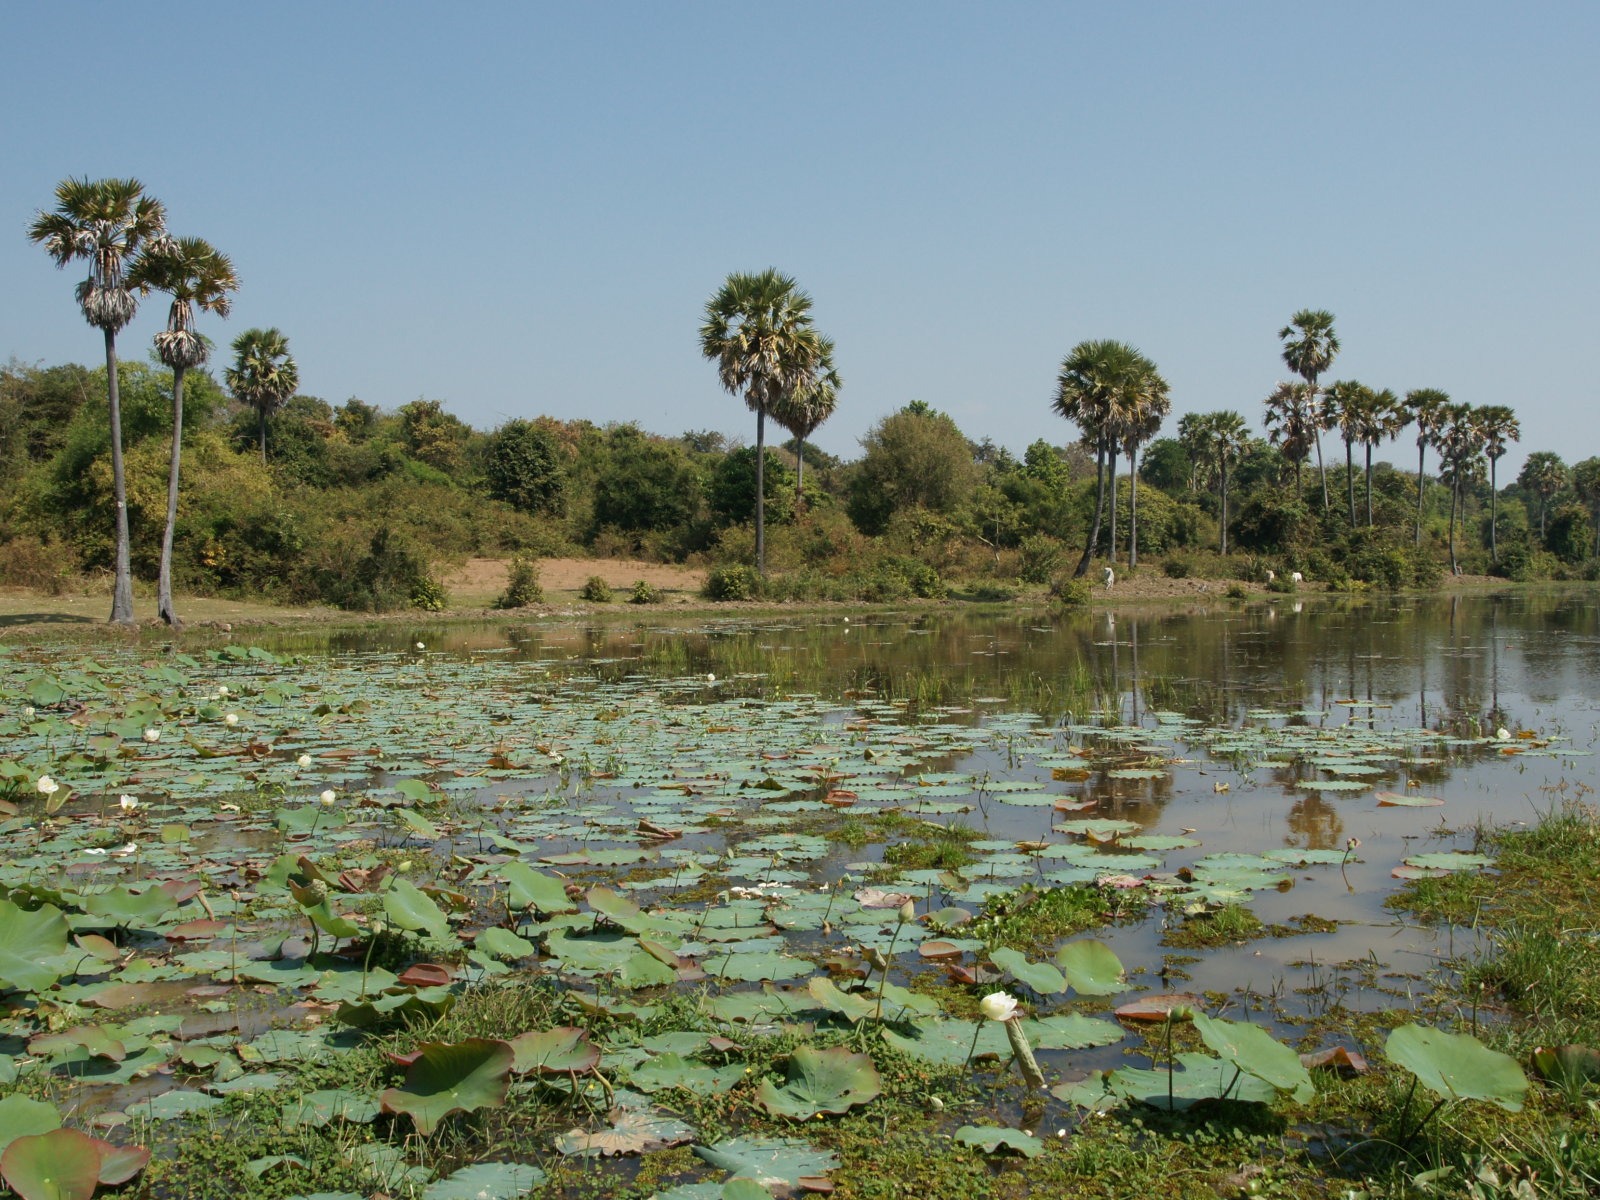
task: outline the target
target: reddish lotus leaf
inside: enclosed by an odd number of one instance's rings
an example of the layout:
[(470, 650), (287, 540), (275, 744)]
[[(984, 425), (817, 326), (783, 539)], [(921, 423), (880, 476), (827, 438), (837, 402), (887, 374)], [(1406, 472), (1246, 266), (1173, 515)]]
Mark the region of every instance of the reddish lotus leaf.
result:
[(1300, 1058), (1302, 1065), (1309, 1069), (1313, 1069), (1326, 1067), (1345, 1075), (1364, 1074), (1369, 1070), (1369, 1066), (1363, 1055), (1343, 1047), (1336, 1046), (1312, 1053), (1302, 1054)]
[(979, 974), (976, 968), (953, 964), (947, 964), (944, 969), (948, 977), (954, 982), (962, 984), (976, 984), (979, 980)]
[(0, 1156), (0, 1176), (24, 1200), (91, 1200), (99, 1183), (101, 1156), (97, 1140), (77, 1130), (61, 1128), (46, 1133), (22, 1136), (12, 1141)]
[(936, 961), (952, 959), (960, 957), (964, 952), (961, 948), (949, 942), (940, 940), (928, 940), (918, 945), (918, 952), (921, 957)]
[(75, 943), (88, 954), (104, 962), (118, 962), (124, 957), (124, 952), (108, 939), (99, 934), (81, 934), (74, 937)]
[(449, 968), (443, 965), (428, 963), (417, 963), (409, 967), (398, 976), (398, 983), (410, 987), (427, 987), (444, 986), (452, 983), (453, 975)]
[(165, 937), (172, 941), (208, 940), (227, 929), (228, 923), (218, 920), (203, 918), (181, 923), (165, 931)]
[(99, 1183), (113, 1188), (127, 1182), (144, 1169), (151, 1157), (151, 1150), (142, 1146), (120, 1146), (98, 1139), (94, 1139), (100, 1151)]
[(181, 904), (199, 894), (203, 889), (203, 881), (191, 879), (189, 880), (163, 880), (157, 886), (175, 902)]
[(152, 983), (109, 984), (82, 998), (80, 1003), (90, 1007), (105, 1009), (114, 1009), (139, 1006), (153, 1002), (161, 996), (161, 989)]
[(1118, 1018), (1129, 1021), (1165, 1021), (1171, 1013), (1175, 1019), (1186, 1019), (1185, 1009), (1203, 1009), (1205, 1001), (1201, 997), (1188, 993), (1174, 993), (1144, 996), (1113, 1010)]
[(833, 1194), (836, 1185), (823, 1176), (798, 1176), (795, 1181), (801, 1191), (814, 1194)]
[(418, 1049), (408, 1053), (387, 1052), (386, 1056), (393, 1064), (404, 1067), (409, 1067), (417, 1061), (422, 1055), (422, 1050)]

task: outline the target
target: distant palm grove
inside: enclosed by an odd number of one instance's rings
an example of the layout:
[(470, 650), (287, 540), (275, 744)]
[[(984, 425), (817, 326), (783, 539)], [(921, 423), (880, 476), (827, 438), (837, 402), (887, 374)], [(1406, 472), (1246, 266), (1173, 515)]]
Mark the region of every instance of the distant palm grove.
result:
[[(162, 618), (179, 624), (174, 590), (375, 608), (445, 605), (438, 568), (469, 556), (632, 555), (710, 565), (710, 598), (890, 600), (952, 592), (996, 600), (1040, 584), (1069, 597), (1106, 568), (1283, 584), (1294, 574), (1338, 590), (1426, 588), (1451, 571), (1517, 578), (1600, 578), (1600, 456), (1569, 464), (1550, 450), (1531, 453), (1514, 479), (1500, 479), (1498, 464), (1521, 433), (1511, 406), (1460, 404), (1431, 386), (1402, 391), (1336, 376), (1340, 345), (1333, 314), (1310, 309), (1292, 314), (1277, 336), (1285, 382), (1229, 411), (1186, 414), (1169, 426), (1173, 399), (1154, 359), (1121, 341), (1094, 338), (1066, 346), (1056, 378), (1040, 378), (1038, 401), (1064, 418), (1062, 445), (1038, 440), (1019, 458), (987, 438), (971, 441), (950, 417), (914, 400), (878, 419), (850, 462), (828, 455), (808, 441), (847, 396), (831, 340), (812, 327), (810, 296), (776, 270), (728, 275), (707, 300), (698, 347), (717, 383), (755, 417), (734, 439), (711, 430), (676, 433), (530, 414), (489, 431), (472, 429), (431, 398), (386, 411), (353, 397), (337, 405), (304, 392), (292, 352), (292, 324), (238, 332), (218, 376), (210, 352), (240, 282), (224, 250), (168, 230), (166, 209), (135, 180), (67, 179), (26, 231), (62, 268), (75, 268), (78, 313), (103, 344), (104, 363), (41, 365), (12, 360), (0, 373), (0, 584), (58, 591), (104, 577), (114, 622), (131, 622), (134, 579), (154, 583)], [(169, 306), (167, 326), (137, 352), (117, 342), (143, 298), (159, 294)], [(771, 445), (769, 419), (789, 437)]]

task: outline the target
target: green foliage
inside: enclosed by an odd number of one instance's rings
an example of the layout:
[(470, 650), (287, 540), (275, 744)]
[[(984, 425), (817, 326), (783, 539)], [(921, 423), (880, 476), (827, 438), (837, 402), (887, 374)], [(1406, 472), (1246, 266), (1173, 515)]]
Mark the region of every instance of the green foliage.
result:
[(702, 490), (699, 475), (681, 444), (651, 437), (632, 424), (610, 428), (604, 438), (601, 460), (593, 480), (592, 523), (595, 528), (611, 527), (626, 532), (678, 529), (689, 524), (699, 513)]
[(1062, 544), (1058, 539), (1042, 535), (1034, 535), (1023, 539), (1020, 545), (1020, 564), (1018, 574), (1022, 581), (1034, 584), (1047, 584), (1060, 568), (1064, 552)]
[(337, 573), (336, 567), (323, 570), (323, 594), (340, 607), (361, 611), (384, 612), (409, 607), (437, 610), (445, 607), (447, 597), (436, 577), (431, 574), (425, 559), (401, 537), (384, 525), (372, 535), (367, 552), (344, 574)]
[(1063, 574), (1053, 580), (1050, 587), (1050, 596), (1054, 604), (1066, 609), (1087, 608), (1091, 602), (1092, 590), (1087, 579), (1079, 579)]
[(1174, 579), (1188, 578), (1192, 573), (1193, 567), (1191, 560), (1181, 557), (1168, 557), (1162, 563), (1162, 571), (1166, 577)]
[(553, 435), (544, 424), (514, 418), (486, 438), (483, 453), (483, 469), (489, 495), (523, 512), (559, 515), (565, 511), (567, 481), (565, 465), (561, 450)]
[(703, 592), (706, 598), (716, 601), (735, 601), (750, 600), (759, 594), (760, 578), (753, 568), (744, 563), (724, 563), (716, 566), (708, 573)]
[(848, 512), (857, 527), (867, 534), (883, 533), (895, 512), (918, 507), (942, 514), (952, 514), (967, 500), (978, 482), (969, 444), (950, 416), (930, 410), (918, 411), (908, 407), (881, 419), (861, 441), (865, 452), (850, 478)]
[(580, 598), (587, 602), (596, 603), (610, 603), (613, 598), (613, 591), (604, 578), (598, 575), (592, 575), (585, 582), (579, 592)]
[(646, 581), (641, 579), (635, 582), (628, 599), (628, 604), (647, 605), (660, 603), (662, 599), (660, 591)]
[[(723, 525), (753, 521), (755, 510), (755, 451), (753, 447), (743, 447), (725, 454), (712, 469), (707, 489), (707, 500), (712, 522)], [(794, 519), (794, 473), (770, 447), (765, 452), (764, 473), (765, 521), (769, 527), (790, 522)]]
[(533, 560), (518, 554), (511, 560), (506, 591), (496, 600), (495, 607), (502, 609), (517, 609), (544, 602), (544, 593), (541, 584), (538, 564)]

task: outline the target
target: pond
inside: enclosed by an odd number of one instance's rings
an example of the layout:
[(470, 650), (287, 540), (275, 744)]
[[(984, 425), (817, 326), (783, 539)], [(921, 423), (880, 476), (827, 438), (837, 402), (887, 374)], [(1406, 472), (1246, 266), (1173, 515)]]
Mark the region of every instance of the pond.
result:
[[(159, 645), (0, 645), (0, 832), (7, 840), (0, 905), (0, 1084), (45, 1069), (55, 1103), (116, 1122), (190, 1119), (238, 1088), (282, 1087), (281, 1067), (444, 1012), (462, 990), (532, 971), (556, 981), (601, 1022), (640, 1019), (672, 993), (695, 995), (707, 1020), (731, 1031), (875, 1020), (895, 1047), (938, 1064), (1005, 1052), (1005, 1036), (952, 1015), (941, 986), (980, 995), (1002, 986), (1034, 1000), (1033, 1036), (1046, 1071), (1068, 1081), (1125, 1059), (1131, 1038), (1112, 1010), (1151, 993), (1196, 993), (1283, 1036), (1328, 1007), (1389, 1008), (1472, 931), (1405, 924), (1383, 905), (1404, 878), (1494, 869), (1477, 836), (1483, 827), (1526, 820), (1594, 789), (1600, 608), (1592, 594), (1517, 594), (1356, 602), (1319, 598), (1174, 611), (1127, 606), (1070, 617), (928, 611), (590, 622), (561, 618), (263, 634), (193, 654)], [(1070, 923), (1110, 949), (1126, 974), (1109, 980), (1050, 954), (1072, 939), (1026, 927), (1027, 907), (1051, 892), (1086, 897)], [(641, 1093), (653, 1093), (639, 1048), (596, 1034), (596, 1051)], [(676, 1046), (685, 1059), (710, 1036), (701, 1028)]]

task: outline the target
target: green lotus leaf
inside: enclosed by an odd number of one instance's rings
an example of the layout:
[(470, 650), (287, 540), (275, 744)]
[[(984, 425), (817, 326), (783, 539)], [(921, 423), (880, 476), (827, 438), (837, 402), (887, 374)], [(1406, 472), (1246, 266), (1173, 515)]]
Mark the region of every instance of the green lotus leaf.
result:
[(453, 936), (446, 915), (428, 895), (409, 881), (401, 879), (395, 881), (394, 886), (385, 894), (383, 903), (385, 911), (394, 923), (404, 929), (415, 932), (423, 932), (446, 941)]
[(8, 899), (0, 899), (0, 987), (41, 993), (54, 985), (60, 974), (43, 961), (66, 951), (68, 943), (68, 923), (60, 910), (48, 904), (33, 911), (22, 909)]
[(798, 978), (811, 973), (815, 969), (814, 964), (806, 960), (774, 952), (750, 953), (731, 952), (705, 958), (703, 965), (708, 975), (721, 979), (754, 982), (764, 980), (779, 981)]
[(91, 1200), (99, 1184), (101, 1164), (100, 1142), (78, 1130), (59, 1128), (48, 1132), (21, 1136), (10, 1142), (0, 1157), (0, 1176), (24, 1200)]
[(769, 1079), (762, 1082), (757, 1093), (757, 1102), (771, 1114), (797, 1120), (809, 1119), (820, 1113), (842, 1113), (871, 1101), (881, 1093), (881, 1079), (869, 1056), (840, 1047), (818, 1050), (810, 1046), (800, 1046), (791, 1057), (786, 1082), (781, 1086)]
[(338, 1022), (356, 1029), (373, 1030), (394, 1027), (415, 1019), (434, 1021), (454, 1006), (456, 995), (445, 987), (422, 989), (409, 989), (394, 993), (371, 995), (362, 1000), (342, 1000), (333, 1017)]
[(18, 1095), (12, 1095), (0, 1100), (0, 1150), (4, 1149), (15, 1138), (46, 1133), (61, 1127), (61, 1116), (53, 1105)]
[(555, 915), (579, 912), (578, 906), (567, 896), (563, 881), (557, 877), (535, 870), (523, 863), (513, 861), (501, 865), (497, 870), (508, 884), (510, 907), (520, 910), (532, 908), (546, 915)]
[(1222, 1059), (1196, 1053), (1184, 1053), (1177, 1056), (1178, 1069), (1170, 1073), (1162, 1068), (1148, 1070), (1121, 1068), (1111, 1073), (1106, 1082), (1109, 1089), (1115, 1094), (1163, 1109), (1173, 1110), (1180, 1110), (1200, 1101), (1227, 1098), (1242, 1102), (1271, 1103), (1279, 1093), (1272, 1085)]
[(1298, 1054), (1259, 1026), (1210, 1017), (1197, 1010), (1191, 1013), (1192, 1025), (1209, 1048), (1225, 1061), (1291, 1095), (1297, 1103), (1306, 1103), (1315, 1094), (1315, 1087), (1308, 1070), (1301, 1062)]
[(359, 1124), (371, 1123), (381, 1110), (378, 1101), (369, 1095), (343, 1089), (327, 1089), (309, 1093), (284, 1104), (281, 1109), (282, 1124), (287, 1128), (299, 1126), (322, 1127), (336, 1119)]
[(188, 1090), (177, 1089), (140, 1101), (132, 1107), (141, 1116), (153, 1121), (182, 1118), (220, 1106), (224, 1101), (222, 1097)]
[(587, 1031), (575, 1027), (559, 1026), (549, 1030), (528, 1032), (511, 1039), (509, 1043), (514, 1053), (513, 1071), (518, 1074), (540, 1073), (549, 1075), (586, 1074), (596, 1069), (601, 1061), (601, 1051), (590, 1041)]
[(1385, 1044), (1385, 1053), (1391, 1061), (1412, 1072), (1423, 1086), (1446, 1100), (1471, 1099), (1485, 1100), (1511, 1112), (1520, 1111), (1529, 1083), (1520, 1065), (1512, 1057), (1490, 1049), (1470, 1034), (1454, 1034), (1418, 1025), (1406, 1025), (1392, 1030)]
[(1029, 1158), (1034, 1158), (1043, 1152), (1043, 1142), (1038, 1138), (1019, 1130), (984, 1126), (967, 1125), (957, 1129), (953, 1135), (956, 1142), (982, 1149), (985, 1153), (992, 1154), (1003, 1147)]
[(408, 829), (424, 840), (430, 842), (438, 841), (442, 837), (442, 832), (437, 825), (412, 809), (402, 807), (394, 810), (395, 814)]
[(1068, 985), (1067, 979), (1056, 967), (1046, 963), (1032, 963), (1019, 951), (1007, 947), (991, 951), (989, 957), (995, 967), (1007, 973), (1040, 995), (1051, 995), (1064, 992)]
[(409, 1067), (403, 1085), (384, 1090), (379, 1097), (384, 1112), (410, 1115), (419, 1134), (427, 1137), (448, 1114), (503, 1106), (508, 1093), (511, 1070), (517, 1056), (509, 1042), (473, 1037), (457, 1043), (422, 1043), (419, 1056)]
[(718, 1142), (709, 1146), (695, 1145), (692, 1151), (711, 1166), (729, 1172), (731, 1177), (748, 1179), (768, 1189), (778, 1186), (794, 1189), (801, 1178), (820, 1177), (837, 1168), (841, 1161), (835, 1153), (814, 1147), (803, 1141), (785, 1138), (741, 1137)]
[(1105, 943), (1092, 939), (1083, 939), (1063, 946), (1054, 956), (1054, 961), (1064, 974), (1067, 981), (1076, 992), (1083, 995), (1111, 995), (1125, 990), (1122, 964), (1113, 951)]
[(632, 1070), (629, 1077), (632, 1086), (642, 1092), (651, 1093), (671, 1088), (681, 1088), (696, 1095), (707, 1096), (728, 1091), (743, 1075), (744, 1067), (737, 1063), (716, 1067), (688, 1060), (673, 1051), (654, 1055)]
[(162, 887), (150, 885), (137, 892), (124, 885), (118, 885), (106, 891), (88, 896), (83, 906), (88, 913), (120, 926), (153, 927), (167, 914), (178, 907), (178, 903)]
[(1445, 851), (1424, 853), (1410, 856), (1403, 860), (1406, 865), (1426, 870), (1454, 871), (1476, 869), (1491, 865), (1494, 861), (1491, 857), (1482, 854), (1459, 851)]
[(483, 1162), (466, 1166), (428, 1185), (422, 1194), (422, 1200), (515, 1200), (543, 1184), (547, 1175), (535, 1165), (507, 1162)]
[(537, 953), (537, 947), (531, 942), (510, 931), (500, 927), (490, 927), (483, 930), (477, 935), (475, 946), (486, 953), (504, 961), (514, 962), (520, 959), (531, 957)]
[(337, 914), (332, 910), (330, 898), (324, 898), (321, 903), (311, 907), (303, 907), (303, 911), (318, 928), (336, 938), (354, 938), (363, 934), (363, 928), (345, 915)]

